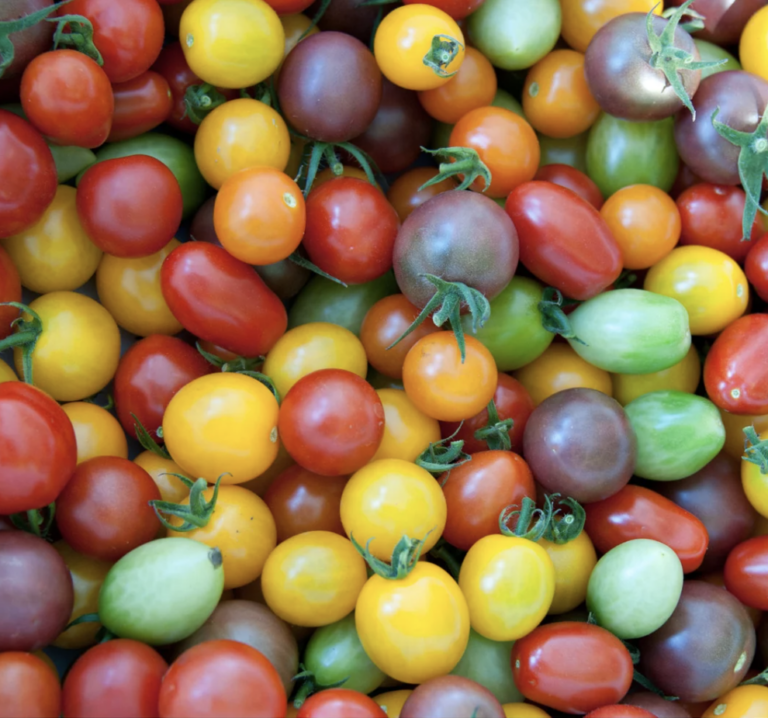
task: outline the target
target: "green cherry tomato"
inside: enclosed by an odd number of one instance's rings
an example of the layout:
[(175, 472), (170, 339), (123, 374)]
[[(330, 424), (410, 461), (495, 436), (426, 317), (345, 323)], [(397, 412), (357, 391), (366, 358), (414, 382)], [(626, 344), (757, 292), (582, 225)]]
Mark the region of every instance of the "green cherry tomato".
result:
[(727, 62), (717, 66), (703, 69), (701, 71), (701, 81), (713, 74), (726, 71), (737, 70), (741, 70), (742, 66), (733, 55), (718, 45), (700, 39), (694, 38), (694, 42), (699, 52), (702, 63), (703, 62), (719, 61), (725, 58)]
[(540, 166), (555, 164), (565, 164), (573, 167), (587, 174), (587, 145), (589, 133), (585, 132), (569, 138), (553, 138), (542, 135), (538, 135), (540, 147)]
[(525, 115), (521, 104), (511, 93), (504, 89), (499, 88), (491, 104), (492, 106), (504, 108), (512, 112), (525, 119)]
[(643, 395), (626, 405), (625, 410), (637, 438), (637, 458), (635, 474), (642, 478), (659, 481), (674, 481), (687, 477), (700, 470), (720, 452), (725, 442), (725, 429), (717, 407), (706, 398), (678, 391), (664, 390)]
[(56, 166), (59, 184), (62, 184), (75, 177), (96, 162), (96, 155), (89, 149), (73, 146), (60, 146), (49, 144)]
[(195, 632), (208, 618), (220, 600), (224, 584), (224, 575), (220, 551), (188, 538), (162, 538), (142, 545), (125, 555), (108, 572), (99, 595), (98, 613), (102, 624), (112, 633), (122, 638), (130, 638), (152, 645), (163, 645), (180, 641)]
[(587, 607), (601, 626), (621, 639), (634, 639), (648, 635), (659, 628), (669, 619), (676, 607), (682, 591), (683, 581), (683, 571), (681, 563), (674, 551), (663, 543), (647, 539), (636, 539), (620, 544), (609, 551), (598, 561), (590, 577), (587, 594)]
[(650, 122), (631, 122), (602, 113), (590, 130), (587, 145), (587, 172), (606, 198), (625, 186), (640, 184), (652, 185), (666, 191), (672, 187), (678, 171), (679, 161), (674, 136), (674, 118)]

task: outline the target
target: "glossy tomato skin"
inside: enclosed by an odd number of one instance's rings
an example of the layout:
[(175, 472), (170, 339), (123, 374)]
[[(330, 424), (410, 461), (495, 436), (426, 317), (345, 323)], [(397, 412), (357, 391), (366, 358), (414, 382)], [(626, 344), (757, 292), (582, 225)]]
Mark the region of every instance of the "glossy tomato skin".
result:
[(608, 705), (602, 707), (587, 714), (586, 718), (656, 718), (655, 714), (637, 706), (621, 705)]
[(157, 72), (147, 71), (133, 79), (113, 86), (113, 92), (115, 103), (112, 126), (108, 139), (109, 142), (127, 139), (138, 136), (153, 129), (167, 119), (172, 109), (173, 99), (169, 85), (165, 78)]
[(537, 171), (534, 180), (550, 182), (571, 190), (588, 202), (599, 211), (603, 205), (604, 200), (598, 187), (587, 175), (576, 168), (566, 164), (550, 164), (541, 166)]
[(367, 696), (357, 691), (341, 688), (332, 688), (315, 694), (306, 700), (296, 714), (297, 718), (386, 718), (387, 715), (380, 706)]
[(702, 563), (708, 544), (708, 534), (702, 522), (694, 515), (654, 491), (636, 485), (628, 485), (612, 496), (602, 501), (589, 504), (586, 508), (587, 514), (586, 530), (599, 552), (604, 553), (625, 542), (637, 539), (652, 539), (668, 545), (678, 556), (686, 573), (696, 570)]
[(58, 144), (94, 148), (104, 143), (110, 133), (114, 108), (114, 99), (110, 82), (104, 71), (94, 60), (74, 50), (58, 50), (40, 55), (33, 60), (24, 72), (21, 87), (21, 100), (24, 111), (30, 121), (42, 134), (51, 138)]
[(274, 293), (270, 291), (251, 267), (235, 259), (222, 248), (199, 242), (190, 242), (174, 250), (165, 261), (161, 273), (162, 292), (171, 310), (187, 330), (199, 337), (245, 357), (254, 357), (266, 354), (287, 328), (287, 314), (284, 306)]
[[(764, 6), (763, 0), (697, 0), (692, 4), (691, 9), (695, 10), (703, 15), (704, 28), (695, 33), (696, 37), (723, 46), (733, 45), (738, 41), (742, 31), (750, 18), (758, 9)], [(672, 6), (680, 6), (684, 0), (672, 0), (667, 5)]]
[(768, 302), (768, 235), (763, 235), (751, 248), (747, 256), (745, 264), (745, 273), (748, 280), (760, 298), (764, 301)]
[(724, 569), (725, 586), (742, 604), (764, 611), (768, 609), (768, 536), (757, 536), (737, 545), (729, 554)]
[(567, 297), (582, 300), (589, 299), (609, 287), (618, 277), (621, 271), (621, 252), (605, 222), (594, 207), (567, 189), (547, 182), (531, 181), (514, 190), (506, 200), (505, 209), (517, 229), (520, 242), (520, 261), (541, 281), (558, 289)]
[(708, 396), (719, 408), (732, 413), (758, 415), (768, 413), (768, 369), (764, 360), (768, 352), (768, 314), (752, 314), (737, 319), (718, 336), (705, 360), (703, 376)]
[(515, 683), (528, 700), (569, 713), (585, 713), (607, 704), (616, 703), (625, 696), (632, 682), (633, 668), (631, 656), (620, 640), (607, 631), (595, 625), (565, 621), (541, 626), (516, 642), (512, 651), (511, 661)]
[(28, 716), (32, 718), (58, 718), (61, 714), (61, 689), (57, 672), (38, 656), (23, 652), (9, 651), (0, 655), (0, 698), (5, 716)]
[[(53, 200), (58, 182), (56, 168), (51, 152), (39, 132), (27, 121), (6, 110), (0, 110), (0, 173), (7, 178), (16, 177), (14, 181), (4, 182), (0, 195), (0, 237), (8, 237), (19, 233), (36, 223)], [(23, 176), (19, 174), (20, 166), (24, 168)], [(1, 283), (3, 296), (7, 292)], [(7, 308), (3, 308), (0, 312), (8, 312)]]
[(44, 507), (56, 500), (75, 470), (77, 451), (75, 435), (71, 422), (59, 405), (45, 393), (25, 383), (9, 381), (0, 384), (0, 455), (4, 456), (0, 469), (0, 514), (7, 515)]
[(79, 657), (67, 674), (63, 687), (62, 700), (63, 715), (87, 718), (116, 718), (121, 715), (130, 715), (139, 718), (152, 718), (157, 715), (157, 706), (162, 678), (168, 668), (166, 661), (151, 646), (129, 639), (116, 639), (95, 646)]
[(449, 675), (432, 679), (415, 688), (408, 697), (400, 712), (400, 718), (417, 718), (428, 714), (434, 718), (462, 718), (474, 716), (488, 718), (502, 718), (505, 714), (500, 702), (487, 688), (466, 677), (454, 675)]
[[(13, 261), (7, 251), (0, 244), (0, 302), (21, 302), (21, 283), (19, 273)], [(19, 314), (19, 310), (14, 307), (0, 307), (0, 341), (13, 332), (11, 324)]]

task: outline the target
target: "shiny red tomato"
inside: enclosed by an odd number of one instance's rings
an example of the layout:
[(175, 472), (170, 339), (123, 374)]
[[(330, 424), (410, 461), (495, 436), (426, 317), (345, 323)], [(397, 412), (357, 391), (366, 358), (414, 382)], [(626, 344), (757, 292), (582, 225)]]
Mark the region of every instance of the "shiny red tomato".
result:
[(64, 716), (77, 716), (81, 718), (117, 718), (131, 715), (135, 718), (152, 718), (156, 716), (161, 683), (168, 666), (165, 660), (151, 647), (143, 643), (128, 639), (116, 639), (92, 647), (77, 659), (67, 674), (63, 686), (62, 703)]
[(61, 713), (61, 690), (57, 674), (38, 656), (18, 651), (0, 652), (0, 715), (10, 718), (20, 716), (27, 718), (58, 718)]
[(386, 718), (387, 714), (373, 699), (364, 694), (354, 690), (339, 688), (319, 691), (306, 700), (296, 714), (297, 718)]
[(585, 505), (587, 515), (586, 530), (599, 553), (605, 553), (622, 543), (639, 538), (656, 540), (670, 547), (678, 556), (686, 573), (696, 570), (701, 564), (708, 546), (708, 535), (703, 523), (695, 516), (655, 491), (635, 485), (627, 485), (612, 497)]
[[(20, 302), (22, 297), (20, 277), (15, 265), (6, 250), (0, 245), (0, 302)], [(0, 310), (0, 340), (4, 339), (13, 332), (12, 323), (19, 314), (19, 310), (10, 306), (2, 306)]]
[(768, 314), (751, 314), (737, 319), (719, 334), (706, 357), (703, 374), (706, 391), (710, 399), (721, 409), (736, 414), (760, 415), (768, 413), (768, 361)]
[(112, 126), (108, 139), (111, 142), (132, 138), (149, 131), (166, 120), (171, 111), (173, 100), (168, 83), (164, 77), (156, 72), (148, 71), (133, 79), (113, 86), (113, 92), (115, 103)]
[(188, 242), (175, 249), (166, 259), (161, 270), (161, 283), (163, 295), (171, 311), (186, 329), (198, 337), (244, 357), (255, 357), (266, 354), (284, 333), (287, 327), (287, 313), (284, 305), (249, 265), (240, 262), (220, 247), (201, 242)]
[(602, 707), (587, 714), (584, 718), (656, 718), (655, 714), (637, 706), (627, 705), (608, 705)]
[(278, 419), (279, 435), (287, 451), (298, 464), (316, 473), (326, 476), (348, 475), (358, 470), (372, 459), (383, 437), (385, 413), (380, 398), (372, 387), (363, 379), (349, 371), (337, 369), (324, 369), (312, 373), (297, 381), (286, 395), (280, 408)]
[(572, 166), (563, 164), (551, 164), (541, 166), (533, 179), (540, 181), (547, 181), (569, 189), (591, 204), (595, 209), (600, 210), (604, 202), (602, 194), (594, 181), (584, 173)]
[(768, 302), (768, 234), (764, 234), (756, 243), (749, 243), (752, 245), (747, 256), (744, 267), (746, 276), (748, 280), (762, 300)]
[(180, 339), (163, 335), (152, 335), (135, 343), (121, 358), (114, 379), (114, 397), (117, 416), (126, 432), (136, 438), (133, 413), (156, 442), (163, 443), (157, 435), (166, 407), (177, 391), (194, 379), (211, 372), (213, 368), (197, 351)]
[(76, 465), (77, 451), (75, 435), (71, 422), (62, 408), (45, 393), (25, 383), (12, 381), (0, 383), (0, 494), (0, 515), (7, 515), (44, 507), (55, 501), (73, 474)]
[[(0, 176), (7, 178), (0, 186), (0, 239), (20, 233), (37, 222), (54, 198), (58, 184), (56, 167), (51, 152), (39, 132), (27, 121), (8, 111), (0, 109)], [(0, 301), (10, 301), (4, 297), (3, 260), (0, 260)], [(0, 328), (5, 323), (0, 320)]]
[(520, 186), (511, 192), (506, 201), (505, 208), (517, 230), (519, 241), (521, 262), (541, 281), (558, 289), (566, 296), (574, 299), (585, 300), (602, 292), (617, 279), (621, 271), (621, 252), (606, 223), (594, 207), (570, 190), (549, 182), (531, 181)]
[(729, 555), (725, 563), (724, 574), (725, 585), (728, 591), (736, 597), (742, 604), (764, 611), (768, 610), (768, 536), (762, 535), (745, 541), (734, 548)]
[(57, 501), (56, 522), (63, 538), (75, 551), (101, 560), (114, 562), (133, 549), (154, 539), (161, 525), (148, 501), (161, 499), (160, 491), (148, 473), (136, 463), (119, 457), (102, 456), (80, 463)]

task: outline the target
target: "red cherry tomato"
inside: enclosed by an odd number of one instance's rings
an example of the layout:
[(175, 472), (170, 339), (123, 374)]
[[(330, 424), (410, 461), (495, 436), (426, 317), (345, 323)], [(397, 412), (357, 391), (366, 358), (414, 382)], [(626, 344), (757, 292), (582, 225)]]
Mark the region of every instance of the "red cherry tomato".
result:
[(58, 718), (61, 713), (61, 690), (57, 674), (38, 656), (23, 652), (9, 651), (0, 653), (0, 715), (10, 718), (20, 716), (31, 718)]
[(297, 718), (386, 718), (387, 714), (373, 699), (364, 694), (354, 690), (339, 688), (319, 691), (306, 700), (296, 714)]
[(748, 253), (744, 268), (748, 280), (762, 300), (768, 302), (768, 234), (764, 234), (756, 243), (750, 243), (752, 246)]
[(27, 67), (22, 77), (21, 88), (21, 101), (23, 109), (29, 120), (40, 132), (58, 144), (94, 148), (104, 143), (110, 133), (114, 107), (114, 99), (109, 79), (102, 68), (93, 60), (81, 53), (73, 50), (58, 50), (37, 56)]
[[(0, 184), (0, 238), (8, 237), (19, 233), (36, 223), (54, 199), (58, 183), (56, 167), (50, 150), (40, 134), (30, 123), (8, 111), (0, 109), (0, 176), (7, 179)], [(5, 296), (2, 259), (0, 262), (0, 301), (10, 301)], [(3, 317), (0, 313), (0, 338), (2, 338)], [(4, 308), (0, 312), (8, 312)]]
[(670, 547), (678, 556), (686, 573), (696, 570), (702, 563), (709, 541), (706, 529), (698, 518), (663, 496), (649, 489), (634, 485), (628, 485), (611, 497), (585, 506), (587, 514), (586, 530), (599, 553), (605, 553), (616, 546), (631, 540), (643, 538), (656, 540)]
[(740, 544), (733, 549), (726, 560), (724, 571), (725, 587), (732, 594), (744, 605), (764, 611), (768, 610), (768, 536), (763, 535), (750, 539)]
[[(0, 245), (0, 302), (21, 302), (21, 284), (18, 270), (5, 249)], [(12, 323), (19, 314), (19, 310), (13, 307), (0, 307), (0, 341), (13, 333)]]
[(186, 329), (198, 337), (244, 357), (255, 357), (266, 354), (287, 329), (287, 312), (282, 302), (265, 284), (253, 268), (237, 260), (220, 247), (201, 242), (189, 242), (178, 247), (166, 258), (161, 271), (161, 283), (163, 295), (171, 311)]
[(604, 203), (603, 196), (596, 184), (585, 174), (572, 166), (563, 164), (551, 164), (542, 166), (538, 169), (534, 179), (538, 181), (547, 181), (569, 189), (591, 204), (599, 211)]
[(584, 718), (656, 718), (655, 714), (651, 713), (644, 709), (636, 706), (620, 705), (612, 705), (604, 706), (587, 714)]
[(267, 3), (280, 15), (284, 15), (297, 13), (301, 13), (312, 4), (313, 0), (267, 0)]
[(133, 79), (113, 86), (113, 92), (115, 103), (112, 126), (108, 139), (111, 142), (128, 139), (148, 132), (166, 120), (172, 109), (172, 96), (168, 83), (163, 76), (156, 72), (148, 71)]

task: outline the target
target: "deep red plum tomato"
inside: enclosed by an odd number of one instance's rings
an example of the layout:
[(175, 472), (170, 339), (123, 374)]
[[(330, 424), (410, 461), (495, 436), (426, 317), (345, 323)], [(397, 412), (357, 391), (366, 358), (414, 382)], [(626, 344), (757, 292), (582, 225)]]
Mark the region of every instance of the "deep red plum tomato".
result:
[(296, 714), (297, 718), (386, 718), (387, 714), (373, 699), (364, 694), (354, 690), (339, 688), (332, 688), (315, 694), (306, 700)]
[(729, 592), (738, 598), (742, 604), (764, 611), (768, 610), (768, 536), (757, 536), (737, 545), (730, 553), (726, 561), (724, 571), (725, 586)]
[(133, 138), (151, 130), (166, 120), (171, 112), (173, 100), (168, 83), (162, 75), (156, 72), (148, 71), (133, 79), (113, 86), (113, 92), (115, 103), (112, 126), (108, 139), (111, 142)]
[(550, 164), (539, 167), (533, 180), (550, 182), (571, 190), (598, 210), (603, 206), (604, 200), (602, 194), (597, 186), (587, 175), (576, 168), (565, 164)]
[(752, 246), (747, 256), (744, 268), (748, 280), (763, 301), (768, 302), (768, 234), (765, 234)]

